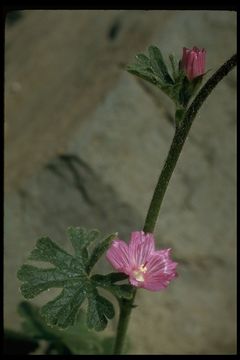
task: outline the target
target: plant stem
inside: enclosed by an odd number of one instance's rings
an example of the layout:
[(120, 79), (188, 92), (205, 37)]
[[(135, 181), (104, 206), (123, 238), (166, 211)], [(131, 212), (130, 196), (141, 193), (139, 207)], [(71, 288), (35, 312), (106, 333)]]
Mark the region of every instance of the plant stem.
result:
[(132, 299), (127, 300), (129, 299), (119, 299), (120, 311), (119, 319), (118, 324), (117, 333), (114, 350), (114, 354), (121, 354), (123, 351), (123, 346), (130, 317), (131, 311), (133, 307), (133, 303), (135, 298), (136, 292), (136, 288), (135, 288)]
[[(184, 144), (194, 119), (200, 107), (212, 91), (221, 80), (225, 76), (236, 66), (237, 60), (237, 55), (235, 54), (219, 68), (200, 90), (178, 125), (175, 132), (170, 149), (165, 162), (153, 195), (146, 218), (143, 230), (145, 233), (149, 232), (153, 233), (164, 196), (169, 182)], [(129, 320), (132, 308), (133, 308), (133, 303), (136, 293), (136, 288), (132, 300), (119, 300), (120, 306), (120, 313), (114, 350), (114, 354), (121, 354)]]
[(225, 76), (236, 66), (237, 60), (237, 55), (235, 54), (217, 70), (201, 89), (196, 97), (193, 101), (179, 125), (176, 129), (170, 149), (161, 173), (152, 198), (145, 222), (144, 229), (143, 229), (146, 234), (148, 232), (153, 233), (164, 196), (169, 182), (186, 139), (194, 119), (200, 107), (212, 91), (221, 80)]

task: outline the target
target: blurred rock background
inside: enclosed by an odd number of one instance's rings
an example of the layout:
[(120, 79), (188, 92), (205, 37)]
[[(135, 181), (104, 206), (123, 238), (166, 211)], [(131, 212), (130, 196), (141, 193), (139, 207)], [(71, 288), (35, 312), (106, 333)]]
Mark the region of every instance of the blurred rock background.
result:
[[(158, 90), (124, 71), (124, 66), (133, 60), (136, 53), (145, 51), (150, 44), (158, 45), (165, 56), (172, 52), (181, 58), (182, 46), (197, 46), (206, 48), (209, 76), (236, 51), (236, 13), (224, 11), (64, 11), (31, 10), (9, 14), (6, 21), (5, 46), (5, 142), (4, 259), (4, 325), (17, 330), (20, 320), (15, 307), (22, 298), (16, 273), (20, 265), (25, 262), (37, 239), (43, 235), (47, 235), (71, 252), (64, 230), (70, 225), (98, 228), (105, 233), (117, 230), (121, 238), (128, 241), (131, 230), (142, 228), (153, 190), (171, 142), (174, 130), (172, 123), (173, 107), (170, 101)], [(236, 72), (234, 69), (219, 85), (204, 104), (195, 120), (165, 197), (155, 234), (160, 247), (172, 247), (175, 260), (179, 262), (179, 276), (165, 292), (151, 293), (140, 289), (135, 302), (139, 305), (133, 312), (129, 330), (132, 343), (131, 354), (232, 354), (236, 352)], [(38, 296), (33, 302), (42, 305), (54, 292)], [(109, 326), (107, 332), (111, 333), (116, 325), (116, 318)], [(101, 265), (102, 271), (110, 271), (110, 267), (103, 261)]]

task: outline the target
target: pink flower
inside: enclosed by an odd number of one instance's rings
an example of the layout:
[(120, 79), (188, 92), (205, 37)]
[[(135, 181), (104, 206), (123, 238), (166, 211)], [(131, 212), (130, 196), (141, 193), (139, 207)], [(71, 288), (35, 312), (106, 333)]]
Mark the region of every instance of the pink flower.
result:
[(186, 75), (190, 81), (192, 80), (196, 77), (204, 74), (205, 70), (205, 59), (206, 53), (205, 49), (200, 50), (196, 47), (193, 47), (193, 49), (188, 49), (184, 47), (183, 50), (183, 54), (181, 64), (184, 71)]
[(171, 249), (155, 250), (155, 241), (152, 233), (145, 233), (142, 231), (136, 231), (131, 233), (131, 239), (128, 246), (124, 241), (118, 239), (113, 241), (112, 245), (108, 250), (106, 256), (108, 260), (115, 269), (128, 275), (129, 275), (129, 281), (133, 286), (140, 287), (153, 291), (158, 291), (167, 287), (171, 280), (177, 276), (176, 269), (177, 263), (172, 261), (170, 258), (170, 253)]

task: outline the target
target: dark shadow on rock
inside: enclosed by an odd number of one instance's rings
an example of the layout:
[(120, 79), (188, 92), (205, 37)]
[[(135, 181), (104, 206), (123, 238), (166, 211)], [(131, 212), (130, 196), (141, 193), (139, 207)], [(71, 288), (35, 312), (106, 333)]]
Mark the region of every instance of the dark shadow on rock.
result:
[(122, 26), (122, 25), (118, 18), (117, 20), (115, 20), (109, 29), (108, 33), (108, 37), (110, 41), (114, 41), (117, 37), (118, 36)]
[(24, 216), (28, 219), (27, 227), (34, 227), (40, 230), (39, 236), (48, 235), (52, 236), (58, 239), (66, 238), (65, 231), (68, 226), (82, 226), (88, 228), (97, 228), (105, 234), (113, 232), (118, 232), (120, 238), (128, 240), (131, 231), (141, 228), (143, 224), (143, 219), (139, 216), (134, 209), (120, 199), (115, 189), (108, 185), (102, 182), (101, 177), (94, 172), (83, 160), (76, 156), (70, 154), (60, 156), (46, 166), (38, 176), (31, 180), (31, 184), (20, 191), (21, 201), (21, 209), (25, 212)]

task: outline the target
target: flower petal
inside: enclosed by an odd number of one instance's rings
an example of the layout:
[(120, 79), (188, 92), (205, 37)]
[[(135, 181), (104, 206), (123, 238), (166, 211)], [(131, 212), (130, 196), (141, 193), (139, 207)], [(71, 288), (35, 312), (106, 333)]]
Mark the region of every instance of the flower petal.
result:
[(150, 255), (154, 252), (155, 248), (155, 241), (152, 233), (146, 233), (146, 234), (142, 231), (136, 231), (131, 233), (131, 239), (129, 245), (129, 261), (133, 268), (138, 267), (145, 264), (145, 262), (149, 259)]
[(118, 239), (113, 241), (111, 246), (108, 250), (106, 254), (106, 256), (108, 260), (114, 268), (120, 272), (123, 272), (129, 275), (129, 269), (130, 271), (129, 264), (129, 250), (128, 245), (123, 241)]
[(142, 283), (138, 281), (132, 276), (130, 274), (129, 278), (129, 282), (132, 283), (130, 284), (136, 287), (142, 287), (143, 283)]
[(153, 291), (158, 291), (166, 289), (170, 282), (170, 280), (166, 280), (164, 279), (160, 276), (154, 276), (156, 277), (146, 278), (143, 284), (142, 283), (142, 287), (148, 290)]
[(171, 280), (175, 278), (177, 275), (176, 271), (177, 263), (172, 261), (170, 258), (170, 253), (171, 249), (167, 249), (165, 250), (155, 251), (153, 255), (150, 258), (146, 265), (147, 271), (144, 277), (144, 282), (143, 287), (148, 290), (155, 291), (161, 290), (167, 287)]
[(160, 272), (164, 274), (171, 274), (174, 269), (175, 271), (177, 264), (177, 263), (172, 261), (170, 258), (171, 249), (169, 247), (168, 249), (160, 250), (154, 252), (147, 263), (147, 272), (148, 274), (152, 274)]

